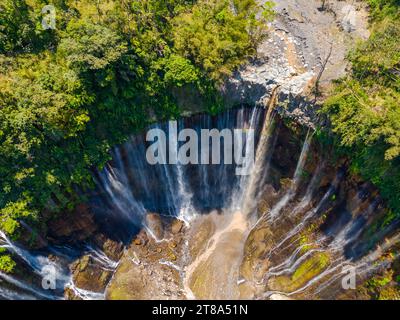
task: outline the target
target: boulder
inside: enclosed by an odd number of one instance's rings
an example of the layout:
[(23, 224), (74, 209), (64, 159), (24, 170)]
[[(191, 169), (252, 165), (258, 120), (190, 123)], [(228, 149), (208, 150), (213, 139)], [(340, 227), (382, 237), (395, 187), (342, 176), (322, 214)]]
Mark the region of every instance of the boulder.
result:
[(112, 271), (108, 270), (104, 268), (89, 255), (85, 255), (71, 265), (71, 269), (74, 283), (78, 288), (90, 291), (97, 292), (104, 292), (107, 285), (112, 276)]
[(158, 239), (162, 239), (164, 236), (164, 230), (162, 222), (161, 217), (159, 214), (155, 213), (148, 213), (146, 216), (146, 225), (150, 232)]
[(67, 287), (64, 292), (64, 298), (67, 300), (74, 300), (78, 301), (79, 300), (83, 300), (82, 298), (75, 294), (73, 290), (71, 288)]
[(276, 293), (274, 294), (273, 294), (268, 298), (271, 300), (292, 300), (291, 298), (285, 295)]
[(173, 235), (180, 233), (182, 229), (184, 224), (182, 220), (176, 219), (172, 222), (171, 229), (171, 231)]
[(124, 248), (123, 244), (119, 242), (112, 240), (108, 238), (103, 234), (96, 234), (94, 237), (94, 242), (111, 260), (117, 261), (121, 258)]

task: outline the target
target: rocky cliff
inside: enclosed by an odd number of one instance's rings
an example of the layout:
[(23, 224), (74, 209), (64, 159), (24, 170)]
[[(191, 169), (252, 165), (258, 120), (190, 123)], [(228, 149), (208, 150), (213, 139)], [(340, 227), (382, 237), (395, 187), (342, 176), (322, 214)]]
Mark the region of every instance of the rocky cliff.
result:
[(312, 127), (318, 122), (316, 112), (319, 102), (323, 101), (322, 92), (329, 87), (332, 80), (340, 78), (346, 74), (346, 70), (350, 67), (345, 59), (347, 54), (359, 40), (363, 40), (369, 37), (368, 24), (368, 13), (364, 1), (324, 1), (324, 7), (321, 0), (275, 0), (276, 17), (269, 30), (268, 38), (259, 46), (256, 58), (249, 64), (245, 66), (239, 71), (227, 82), (223, 91), (227, 105), (249, 104), (250, 105), (259, 104), (263, 105), (269, 98), (274, 87), (280, 86), (279, 110), (285, 117), (289, 117), (304, 125)]

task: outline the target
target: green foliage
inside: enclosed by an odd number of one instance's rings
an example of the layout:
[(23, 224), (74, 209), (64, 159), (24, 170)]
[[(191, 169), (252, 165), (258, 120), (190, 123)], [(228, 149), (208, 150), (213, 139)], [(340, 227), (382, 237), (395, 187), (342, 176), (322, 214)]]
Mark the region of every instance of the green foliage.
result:
[(375, 276), (377, 277), (372, 278), (367, 281), (367, 285), (372, 289), (374, 289), (386, 286), (388, 284), (392, 281), (391, 277), (379, 276)]
[(33, 49), (34, 43), (37, 38), (35, 34), (35, 27), (34, 23), (30, 18), (30, 9), (24, 0), (3, 0), (0, 4), (0, 53), (6, 53), (12, 51), (27, 51)]
[(398, 195), (400, 191), (400, 45), (398, 40), (400, 36), (400, 9), (398, 1), (371, 0), (370, 3), (373, 17), (372, 34), (369, 40), (360, 44), (355, 51), (350, 54), (349, 58), (353, 65), (352, 74), (348, 77), (339, 81), (332, 96), (326, 103), (323, 110), (329, 117), (341, 151), (348, 155), (352, 161), (351, 167), (352, 171), (373, 182), (380, 190), (383, 197), (387, 199), (392, 210), (389, 221), (393, 221), (400, 216), (400, 199)]
[(165, 72), (164, 79), (167, 84), (171, 84), (176, 86), (181, 87), (186, 84), (196, 83), (199, 79), (198, 71), (189, 60), (182, 57), (178, 55), (173, 54), (169, 58), (165, 60), (164, 65)]
[(107, 26), (98, 25), (90, 21), (83, 21), (78, 19), (70, 21), (65, 31), (65, 36), (61, 40), (58, 47), (57, 54), (66, 60), (68, 65), (79, 72), (86, 72), (90, 70), (105, 70), (114, 63), (120, 60), (123, 54), (127, 52), (127, 44), (118, 36), (117, 32), (106, 27)]
[(172, 89), (188, 86), (198, 91), (207, 103), (211, 112), (220, 111), (222, 103), (217, 93), (217, 85), (255, 51), (255, 47), (265, 34), (265, 22), (273, 16), (270, 1), (261, 8), (255, 0), (237, 1), (217, 0), (207, 1), (178, 0), (92, 1), (53, 0), (56, 11), (56, 30), (44, 30), (41, 25), (43, 6), (48, 2), (43, 0), (0, 0), (0, 228), (14, 238), (18, 236), (21, 220), (35, 227), (45, 222), (42, 214), (45, 210), (53, 212), (73, 207), (81, 199), (76, 192), (78, 188), (84, 191), (93, 186), (92, 175), (93, 169), (100, 168), (110, 159), (109, 151), (111, 146), (124, 142), (130, 134), (145, 127), (151, 121), (179, 116), (180, 112)]
[(369, 291), (370, 295), (375, 299), (382, 300), (400, 300), (400, 288), (394, 281), (394, 277), (393, 270), (386, 270), (380, 275), (376, 275), (365, 282), (365, 286)]
[[(189, 59), (210, 75), (212, 79), (220, 80), (222, 76), (229, 75), (235, 67), (241, 64), (248, 57), (255, 54), (255, 44), (259, 42), (265, 34), (264, 30), (266, 25), (266, 22), (272, 18), (271, 4), (267, 2), (268, 9), (264, 10), (261, 20), (256, 18), (256, 14), (261, 11), (255, 0), (234, 0), (234, 1), (222, 0), (211, 1), (200, 0), (189, 11), (175, 18), (173, 22), (174, 26), (174, 41), (177, 52)], [(240, 32), (240, 30), (248, 30), (248, 32)]]
[[(44, 30), (41, 25), (42, 14), (41, 10), (48, 1), (40, 0), (0, 0), (0, 54), (38, 52), (44, 46), (50, 47), (56, 44), (56, 33), (52, 30)], [(56, 0), (52, 2), (64, 8), (64, 0)], [(64, 20), (64, 15), (60, 13), (58, 17), (61, 26), (61, 20)]]
[(396, 16), (397, 13), (398, 15), (398, 8), (400, 5), (400, 1), (398, 0), (367, 0), (367, 1), (371, 8), (371, 14), (373, 18), (378, 19), (384, 19), (384, 18)]
[(12, 273), (14, 269), (16, 266), (16, 264), (9, 255), (0, 255), (0, 271), (3, 272), (8, 273)]
[(17, 231), (20, 224), (18, 220), (22, 219), (33, 220), (37, 219), (37, 212), (29, 207), (29, 203), (32, 203), (31, 199), (20, 199), (19, 201), (7, 203), (5, 207), (0, 210), (0, 229), (4, 230), (8, 234), (12, 235), (14, 238), (18, 235)]

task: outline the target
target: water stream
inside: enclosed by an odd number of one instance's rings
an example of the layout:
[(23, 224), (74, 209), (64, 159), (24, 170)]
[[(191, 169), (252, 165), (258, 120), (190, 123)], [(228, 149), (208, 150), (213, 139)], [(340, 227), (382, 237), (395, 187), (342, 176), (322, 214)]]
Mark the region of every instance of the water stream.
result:
[[(255, 136), (247, 135), (239, 152), (246, 154), (254, 148), (254, 160), (249, 175), (236, 175), (237, 164), (225, 164), (223, 151), (220, 164), (170, 164), (150, 165), (146, 159), (146, 150), (149, 145), (144, 134), (132, 136), (126, 143), (112, 149), (112, 160), (95, 177), (96, 189), (89, 197), (98, 222), (107, 233), (128, 244), (142, 227), (157, 241), (169, 241), (169, 239), (158, 239), (146, 221), (146, 215), (150, 212), (183, 220), (192, 233), (203, 226), (205, 221), (212, 223), (214, 228), (199, 254), (193, 257), (188, 254), (188, 259), (182, 259), (182, 264), (160, 259), (159, 263), (180, 271), (185, 298), (237, 299), (241, 297), (241, 286), (251, 286), (254, 293), (262, 287), (260, 298), (267, 298), (277, 293), (293, 296), (306, 292), (321, 297), (339, 280), (343, 265), (356, 265), (365, 272), (371, 272), (373, 263), (379, 257), (367, 252), (357, 259), (346, 254), (346, 249), (358, 241), (378, 206), (378, 201), (372, 202), (365, 208), (361, 209), (362, 201), (357, 202), (357, 214), (341, 223), (342, 215), (323, 232), (317, 232), (304, 242), (301, 236), (313, 221), (320, 219), (332, 206), (332, 198), (337, 192), (345, 175), (339, 170), (321, 195), (318, 189), (326, 167), (325, 161), (315, 165), (310, 179), (303, 174), (308, 163), (314, 135), (310, 130), (303, 135), (303, 141), (293, 156), (292, 173), (287, 172), (287, 178), (291, 180), (289, 187), (276, 190), (266, 195), (267, 186), (276, 185), (277, 155), (284, 147), (279, 140), (280, 130), (270, 104), (267, 108), (257, 107), (253, 108), (245, 107), (229, 110), (218, 116), (198, 115), (176, 121), (176, 131), (170, 129), (171, 123), (163, 123), (152, 126), (166, 132), (167, 141), (177, 141), (169, 145), (167, 155), (175, 151), (183, 144), (176, 135), (177, 129), (193, 128), (200, 137), (203, 129), (238, 129), (249, 130), (254, 129)], [(28, 283), (24, 277), (0, 273), (0, 297), (4, 299), (59, 299), (63, 297), (63, 288), (70, 288), (75, 295), (83, 299), (104, 299), (104, 293), (92, 292), (79, 288), (75, 285), (68, 267), (71, 262), (83, 254), (89, 255), (106, 270), (114, 272), (118, 267), (118, 262), (112, 260), (98, 248), (86, 243), (79, 248), (50, 247), (38, 252), (29, 251), (10, 241), (4, 233), (0, 231), (0, 248), (4, 248), (24, 264), (37, 279)], [(264, 253), (263, 259), (270, 261), (268, 269), (257, 279), (246, 279), (241, 276), (245, 250), (252, 235), (264, 227), (274, 233), (273, 245)], [(315, 275), (298, 285), (287, 285), (288, 291), (272, 290), (278, 281), (282, 282), (295, 274), (298, 269), (318, 254), (326, 254), (329, 261)], [(45, 275), (48, 265), (56, 270), (57, 288), (62, 288), (55, 291), (43, 289), (38, 281)], [(275, 199), (267, 210), (259, 210), (259, 202), (268, 197)]]

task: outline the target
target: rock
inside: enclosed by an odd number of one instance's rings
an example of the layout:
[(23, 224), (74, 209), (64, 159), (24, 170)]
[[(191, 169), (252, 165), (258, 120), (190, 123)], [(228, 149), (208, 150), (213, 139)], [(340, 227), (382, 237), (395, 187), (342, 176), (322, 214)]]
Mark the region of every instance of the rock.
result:
[(164, 236), (164, 229), (163, 227), (161, 218), (159, 214), (155, 213), (148, 213), (146, 216), (146, 225), (151, 233), (155, 236), (158, 240), (163, 238)]
[[(335, 177), (331, 175), (325, 174), (323, 174), (321, 177), (319, 184), (319, 187), (322, 188), (328, 188), (333, 182)], [(324, 170), (324, 173), (327, 171), (328, 170)], [(333, 168), (332, 171), (334, 170)]]
[(56, 218), (50, 221), (48, 225), (49, 228), (48, 233), (49, 237), (53, 238), (54, 242), (58, 243), (59, 242), (65, 243), (66, 242), (73, 243), (80, 242), (87, 239), (92, 236), (97, 229), (97, 227), (94, 221), (94, 218), (88, 206), (84, 204), (79, 204), (73, 211), (69, 212), (65, 212)]
[(43, 238), (43, 237), (38, 231), (33, 229), (27, 224), (23, 221), (21, 219), (20, 224), (22, 228), (21, 227), (21, 232), (20, 236), (19, 241), (22, 245), (32, 249), (40, 249), (46, 247), (48, 244), (47, 240)]
[(64, 292), (64, 298), (67, 300), (83, 300), (82, 298), (76, 295), (72, 289), (67, 287)]
[(177, 243), (173, 241), (169, 243), (169, 247), (172, 249), (176, 248), (177, 247)]
[(268, 298), (271, 300), (292, 300), (292, 299), (285, 295), (281, 294), (273, 294)]
[[(244, 280), (256, 281), (260, 281), (265, 273), (269, 266), (269, 261), (266, 259), (265, 261), (265, 255), (273, 246), (273, 233), (268, 227), (264, 227), (260, 225), (260, 227), (255, 229), (251, 231), (246, 241), (244, 249), (244, 258), (242, 264), (240, 268), (241, 275)], [(254, 271), (258, 269), (260, 274)]]
[(182, 220), (177, 219), (172, 222), (171, 230), (172, 234), (178, 234), (182, 229), (184, 224)]
[[(179, 243), (175, 239), (158, 242), (151, 238), (144, 241), (144, 236), (146, 233), (142, 231), (133, 242), (125, 251), (116, 271), (106, 290), (106, 299), (118, 300), (155, 299), (180, 299), (181, 283), (179, 272), (174, 267), (167, 264), (168, 261), (176, 261), (182, 254), (181, 248), (177, 244), (173, 250), (170, 245)], [(135, 244), (140, 242), (140, 245)]]
[(169, 253), (168, 257), (170, 260), (171, 261), (176, 261), (177, 259), (176, 255), (172, 253)]
[(89, 255), (86, 255), (81, 258), (72, 264), (71, 269), (74, 283), (78, 288), (90, 291), (97, 292), (104, 292), (107, 285), (112, 276), (112, 272), (110, 270), (106, 270), (97, 262)]
[[(276, 108), (277, 112), (306, 126), (313, 128), (318, 124), (319, 119), (313, 93), (321, 68), (321, 62), (329, 57), (329, 62), (325, 67), (319, 79), (319, 90), (322, 94), (328, 89), (332, 80), (342, 77), (346, 74), (349, 63), (345, 58), (348, 51), (352, 49), (359, 38), (365, 39), (369, 37), (368, 24), (368, 11), (365, 4), (346, 1), (329, 1), (329, 10), (317, 10), (321, 5), (321, 0), (299, 0), (294, 2), (289, 0), (274, 0), (276, 16), (269, 29), (267, 38), (258, 46), (256, 59), (245, 65), (226, 81), (222, 87), (222, 94), (224, 98), (224, 105), (228, 107), (242, 104), (257, 105), (264, 105), (264, 100), (268, 98), (276, 85), (280, 85), (279, 102), (285, 102), (284, 106)], [(333, 40), (334, 44), (332, 52), (328, 54)], [(323, 99), (323, 95), (317, 102), (317, 106)]]
[(144, 229), (142, 229), (136, 236), (132, 243), (136, 246), (146, 246), (146, 245), (149, 241), (148, 235)]
[(98, 234), (94, 237), (94, 241), (97, 246), (101, 248), (104, 253), (111, 259), (115, 261), (117, 261), (121, 258), (124, 248), (123, 244), (119, 242), (109, 239), (103, 234)]

